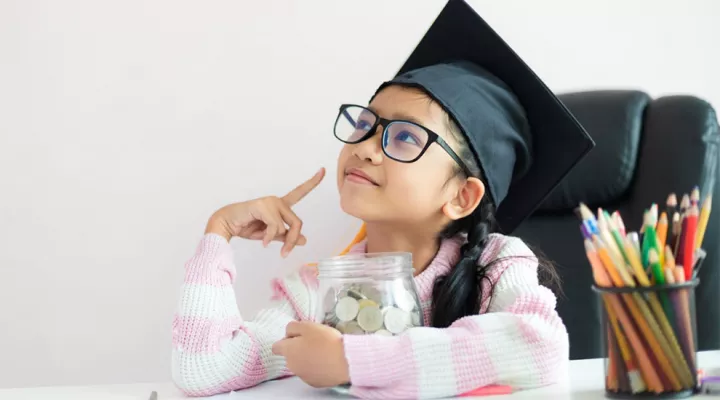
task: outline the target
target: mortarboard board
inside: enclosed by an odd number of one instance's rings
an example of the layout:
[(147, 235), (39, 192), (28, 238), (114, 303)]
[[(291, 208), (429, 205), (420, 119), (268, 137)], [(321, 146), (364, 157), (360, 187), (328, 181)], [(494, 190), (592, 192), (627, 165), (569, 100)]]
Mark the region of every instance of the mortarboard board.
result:
[(488, 24), (463, 0), (449, 0), (446, 5), (395, 77), (381, 85), (378, 92), (387, 85), (396, 84), (419, 87), (437, 101), (459, 125), (486, 176), (489, 191), (497, 207), (496, 220), (501, 232), (510, 233), (528, 217), (581, 159), (594, 147), (594, 142), (580, 124), (556, 96)]

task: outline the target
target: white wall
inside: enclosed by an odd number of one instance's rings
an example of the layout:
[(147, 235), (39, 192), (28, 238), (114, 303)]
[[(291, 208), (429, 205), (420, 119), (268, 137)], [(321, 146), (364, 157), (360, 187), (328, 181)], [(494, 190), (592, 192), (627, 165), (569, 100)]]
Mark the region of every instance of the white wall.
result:
[[(169, 380), (170, 326), (185, 260), (191, 255), (211, 212), (226, 203), (268, 194), (282, 194), (324, 165), (332, 178), (339, 145), (331, 135), (331, 123), (340, 101), (364, 102), (382, 80), (391, 77), (445, 3), (441, 1), (249, 1), (127, 0), (120, 2), (81, 0), (0, 0), (0, 387)], [(720, 58), (718, 51), (720, 5), (715, 0), (675, 1), (484, 1), (473, 3), (552, 88), (561, 91), (594, 88), (640, 88), (654, 95), (679, 92), (696, 94), (720, 106)], [(269, 278), (304, 262), (340, 250), (353, 235), (358, 223), (341, 214), (331, 178), (296, 209), (305, 220), (309, 245), (286, 260), (254, 243), (234, 242), (241, 276), (236, 284), (240, 309), (248, 315), (266, 302)]]

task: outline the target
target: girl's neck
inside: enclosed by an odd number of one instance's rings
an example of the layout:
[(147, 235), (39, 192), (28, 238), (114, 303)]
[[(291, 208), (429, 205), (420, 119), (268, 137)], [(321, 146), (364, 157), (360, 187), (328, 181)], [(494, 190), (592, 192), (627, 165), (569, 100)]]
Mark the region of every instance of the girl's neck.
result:
[(413, 264), (416, 276), (427, 268), (436, 255), (440, 246), (440, 242), (437, 233), (428, 232), (410, 227), (393, 227), (385, 225), (366, 223), (366, 232), (367, 246), (366, 250), (368, 253), (387, 252), (412, 252)]

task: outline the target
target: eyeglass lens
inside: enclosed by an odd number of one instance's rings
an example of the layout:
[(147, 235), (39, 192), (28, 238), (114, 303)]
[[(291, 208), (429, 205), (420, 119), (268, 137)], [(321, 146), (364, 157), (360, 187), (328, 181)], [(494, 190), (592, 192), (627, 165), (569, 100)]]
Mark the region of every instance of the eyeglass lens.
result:
[[(416, 159), (426, 146), (429, 139), (429, 134), (424, 128), (411, 122), (393, 121), (385, 125), (382, 137), (382, 145), (385, 152), (388, 156), (400, 161), (411, 161)], [(362, 140), (375, 125), (377, 121), (375, 114), (364, 108), (357, 106), (349, 106), (342, 109), (335, 125), (335, 134), (337, 138), (346, 143), (356, 143)]]

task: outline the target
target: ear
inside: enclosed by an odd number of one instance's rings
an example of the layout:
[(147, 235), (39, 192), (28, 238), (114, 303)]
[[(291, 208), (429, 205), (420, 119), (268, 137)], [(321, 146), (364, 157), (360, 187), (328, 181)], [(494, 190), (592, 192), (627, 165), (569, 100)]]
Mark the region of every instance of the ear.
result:
[(457, 220), (465, 217), (473, 212), (477, 208), (485, 194), (485, 188), (484, 184), (480, 179), (473, 177), (467, 179), (463, 185), (458, 190), (454, 198), (447, 202), (442, 208), (443, 213), (452, 220)]

